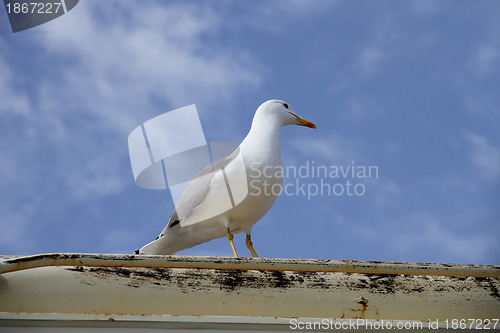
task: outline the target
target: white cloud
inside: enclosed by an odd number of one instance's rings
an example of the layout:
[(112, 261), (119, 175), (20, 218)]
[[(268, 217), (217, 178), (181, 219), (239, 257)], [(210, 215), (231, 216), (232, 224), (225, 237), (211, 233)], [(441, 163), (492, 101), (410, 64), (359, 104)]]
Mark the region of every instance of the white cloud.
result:
[(438, 2), (433, 0), (413, 0), (411, 3), (412, 6), (414, 11), (420, 14), (428, 16), (428, 15), (432, 15), (436, 13), (438, 9)]
[(356, 233), (368, 244), (384, 244), (381, 250), (385, 252), (381, 260), (397, 260), (426, 262), (438, 260), (443, 263), (451, 263), (490, 264), (495, 262), (500, 251), (497, 239), (498, 229), (494, 224), (485, 223), (481, 212), (460, 212), (438, 211), (434, 208), (423, 206), (419, 200), (408, 202), (411, 196), (406, 193), (404, 188), (392, 182), (386, 182), (380, 184), (371, 206), (373, 214), (364, 224), (356, 226)]
[(274, 0), (272, 1), (260, 1), (252, 3), (252, 6), (248, 6), (244, 12), (246, 15), (240, 16), (232, 23), (237, 25), (242, 24), (247, 25), (257, 30), (262, 30), (273, 33), (281, 33), (287, 28), (287, 24), (291, 24), (295, 25), (302, 20), (310, 20), (312, 16), (320, 15), (328, 12), (328, 9), (337, 5), (338, 1), (334, 0), (324, 1), (315, 1), (312, 5), (310, 0)]
[(36, 248), (37, 245), (36, 236), (31, 229), (30, 223), (35, 217), (30, 208), (24, 207), (8, 207), (4, 204), (0, 205), (2, 213), (0, 221), (0, 253), (4, 254), (17, 255), (27, 254), (33, 252)]
[[(29, 147), (29, 142), (39, 141), (50, 142), (61, 157), (52, 162), (59, 164), (55, 169), (64, 170), (59, 176), (76, 197), (103, 195), (119, 191), (129, 180), (129, 170), (124, 170), (122, 161), (128, 161), (125, 150), (116, 148), (126, 146), (126, 137), (130, 131), (144, 121), (171, 108), (196, 103), (204, 105), (224, 105), (245, 90), (258, 87), (262, 80), (259, 66), (243, 53), (222, 47), (212, 48), (205, 38), (220, 32), (222, 18), (208, 6), (197, 6), (181, 3), (170, 5), (163, 3), (147, 2), (139, 6), (132, 2), (113, 1), (80, 3), (72, 12), (39, 28), (52, 31), (36, 35), (32, 42), (39, 44), (43, 51), (33, 59), (50, 70), (50, 78), (39, 77), (34, 83), (33, 102), (29, 105), (26, 96), (13, 94), (9, 89), (2, 89), (6, 103), (2, 103), (2, 109), (9, 109), (25, 115), (24, 130), (30, 129), (32, 137), (16, 143)], [(12, 74), (0, 78), (0, 87), (9, 87), (13, 80)], [(5, 60), (0, 57), (0, 69), (4, 68)], [(28, 149), (24, 157), (34, 156)], [(114, 13), (104, 18), (101, 13)]]
[(454, 263), (482, 263), (486, 260), (491, 260), (492, 254), (498, 253), (498, 248), (497, 241), (491, 233), (479, 232), (471, 229), (470, 233), (456, 232), (439, 217), (429, 213), (419, 212), (409, 213), (406, 217), (401, 217), (401, 223), (405, 223), (406, 227), (399, 230), (393, 235), (395, 246), (395, 250), (404, 255), (408, 255), (420, 252), (422, 256), (430, 257), (434, 253), (439, 253), (439, 256)]
[[(114, 121), (119, 117), (132, 114), (140, 114), (146, 108), (151, 108), (150, 97), (155, 96), (176, 107), (185, 105), (194, 101), (198, 103), (223, 103), (233, 98), (238, 91), (242, 91), (246, 88), (259, 86), (262, 80), (259, 67), (243, 53), (222, 46), (215, 48), (205, 40), (220, 31), (220, 17), (209, 7), (182, 5), (163, 6), (148, 2), (138, 6), (132, 2), (99, 2), (98, 5), (81, 4), (78, 12), (73, 13), (73, 17), (58, 21), (53, 27), (58, 32), (46, 35), (45, 46), (54, 53), (76, 58), (79, 62), (77, 71), (69, 67), (65, 75), (71, 91), (79, 89), (90, 90), (91, 94), (85, 99), (79, 98), (89, 110)], [(110, 20), (99, 19), (98, 12), (123, 13)], [(106, 101), (104, 105), (95, 104)]]
[[(2, 101), (0, 104), (0, 116), (11, 115), (19, 115), (23, 117), (28, 117), (29, 113), (29, 104), (27, 95), (14, 88), (14, 76), (11, 68), (1, 56), (0, 58), (0, 79), (0, 100)], [(6, 42), (0, 39), (0, 49), (4, 50), (6, 47)]]
[(404, 190), (394, 181), (387, 180), (380, 183), (376, 188), (377, 194), (373, 199), (372, 204), (372, 208), (375, 215), (382, 219), (386, 218), (389, 211), (392, 214), (401, 212), (404, 207), (403, 205), (404, 199)]
[(464, 132), (463, 135), (470, 147), (470, 159), (471, 163), (475, 168), (475, 172), (474, 176), (488, 180), (493, 180), (500, 181), (500, 149), (492, 144), (486, 137), (472, 132)]
[[(387, 256), (392, 256), (391, 260), (405, 260), (422, 261), (437, 260), (429, 258), (439, 258), (439, 262), (482, 264), (493, 263), (500, 252), (497, 239), (498, 229), (493, 221), (481, 211), (471, 211), (470, 207), (465, 206), (445, 205), (441, 207), (435, 207), (426, 203), (425, 198), (416, 197), (415, 194), (426, 195), (424, 191), (419, 191), (414, 188), (409, 188), (407, 183), (398, 184), (392, 181), (382, 181), (377, 188), (377, 193), (371, 201), (372, 218), (361, 227), (363, 231), (359, 234), (369, 242), (377, 243), (383, 241), (387, 261)], [(441, 192), (437, 197), (445, 197), (448, 202), (452, 202), (456, 199), (448, 197), (450, 190), (454, 193), (465, 192), (471, 185), (461, 179), (450, 179), (441, 180), (437, 182), (438, 188)], [(432, 182), (426, 190), (431, 192), (435, 187), (436, 183)], [(465, 198), (459, 195), (460, 202)], [(432, 197), (434, 193), (427, 193)]]
[(386, 115), (386, 111), (380, 106), (380, 102), (372, 96), (360, 94), (359, 95), (351, 96), (345, 98), (346, 100), (345, 112), (344, 115), (355, 121), (365, 121), (369, 119), (373, 119), (378, 117), (382, 117)]
[(464, 91), (464, 103), (467, 109), (475, 116), (498, 117), (498, 100), (494, 98), (490, 94), (482, 92), (471, 92), (469, 88), (469, 90)]
[(480, 74), (488, 74), (491, 72), (492, 68), (498, 66), (500, 58), (500, 54), (496, 47), (492, 45), (486, 45), (478, 48), (473, 56), (473, 65)]
[(360, 74), (364, 77), (370, 77), (378, 72), (378, 70), (382, 67), (382, 63), (386, 56), (383, 50), (378, 46), (366, 47), (361, 53), (359, 57), (357, 65), (359, 69)]
[[(0, 47), (4, 52), (0, 56), (0, 108), (1, 124), (0, 148), (2, 180), (0, 187), (3, 200), (1, 226), (3, 236), (0, 241), (10, 251), (26, 253), (35, 248), (36, 235), (30, 235), (30, 226), (36, 222), (34, 212), (56, 210), (68, 204), (97, 201), (102, 197), (118, 193), (133, 182), (127, 148), (127, 135), (137, 126), (152, 117), (177, 107), (194, 103), (206, 109), (211, 109), (232, 103), (239, 95), (258, 88), (263, 81), (262, 66), (253, 60), (242, 50), (231, 49), (214, 42), (223, 34), (222, 15), (209, 7), (178, 2), (173, 4), (165, 2), (146, 2), (139, 4), (129, 1), (83, 1), (69, 13), (35, 29), (40, 32), (16, 35), (20, 41), (11, 44), (9, 39), (0, 38)], [(106, 236), (112, 250), (120, 250), (119, 239), (127, 243), (134, 235), (116, 233)], [(20, 52), (19, 44), (31, 44), (34, 53), (28, 55)], [(27, 59), (36, 71), (32, 74), (23, 64)], [(30, 210), (15, 208), (27, 202), (34, 207)], [(14, 89), (16, 84), (24, 89)]]
[(350, 164), (352, 160), (358, 161), (363, 158), (357, 148), (355, 143), (336, 134), (331, 134), (327, 137), (315, 138), (306, 137), (302, 136), (299, 138), (294, 139), (290, 141), (294, 149), (309, 158), (326, 163), (332, 163), (332, 164), (349, 162)]

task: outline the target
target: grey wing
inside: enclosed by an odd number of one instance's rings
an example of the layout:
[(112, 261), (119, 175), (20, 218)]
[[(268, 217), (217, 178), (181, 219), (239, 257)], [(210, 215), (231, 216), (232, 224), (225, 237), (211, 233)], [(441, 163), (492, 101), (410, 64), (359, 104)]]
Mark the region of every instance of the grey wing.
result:
[[(191, 181), (183, 193), (162, 234), (169, 228), (173, 227), (179, 224), (181, 220), (185, 218), (197, 207), (204, 201), (210, 189), (210, 183), (216, 171), (224, 168), (235, 159), (239, 152), (239, 148), (228, 156), (208, 165), (198, 174), (196, 178)], [(178, 213), (178, 212), (180, 212), (180, 217)]]

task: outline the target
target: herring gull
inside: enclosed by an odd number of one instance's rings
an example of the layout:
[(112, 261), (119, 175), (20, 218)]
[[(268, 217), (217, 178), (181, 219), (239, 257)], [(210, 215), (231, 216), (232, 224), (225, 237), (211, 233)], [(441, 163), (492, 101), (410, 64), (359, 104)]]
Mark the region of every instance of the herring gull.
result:
[[(155, 240), (142, 247), (136, 254), (167, 255), (180, 251), (217, 238), (228, 237), (234, 256), (238, 256), (233, 240), (233, 234), (246, 232), (246, 245), (253, 256), (258, 257), (251, 240), (251, 232), (253, 225), (265, 215), (274, 203), (279, 191), (269, 190), (276, 187), (281, 188), (283, 177), (279, 172), (263, 172), (267, 170), (276, 170), (282, 167), (280, 137), (281, 127), (288, 125), (296, 125), (317, 128), (313, 123), (298, 116), (286, 102), (279, 100), (269, 100), (260, 105), (255, 113), (250, 130), (246, 137), (232, 154), (209, 165), (189, 184), (183, 193), (174, 211), (162, 232)], [(228, 180), (230, 184), (230, 193), (232, 206), (228, 209), (220, 209), (220, 204), (228, 195)]]

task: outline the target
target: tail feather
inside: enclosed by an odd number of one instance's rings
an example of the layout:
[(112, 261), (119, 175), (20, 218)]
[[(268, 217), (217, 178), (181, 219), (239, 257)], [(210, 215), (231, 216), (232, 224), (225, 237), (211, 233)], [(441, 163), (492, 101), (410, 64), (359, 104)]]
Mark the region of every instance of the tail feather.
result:
[(178, 225), (169, 228), (165, 228), (160, 236), (159, 236), (153, 241), (147, 244), (138, 250), (138, 254), (155, 255), (172, 255), (182, 250), (190, 248), (213, 239), (226, 236), (226, 229), (222, 227), (217, 221), (211, 224), (200, 226), (200, 224), (189, 225), (185, 227)]
[(151, 242), (142, 247), (139, 251), (140, 254), (155, 255), (171, 255), (176, 253), (182, 249), (176, 249), (171, 245), (175, 245), (175, 242), (169, 241), (168, 237), (162, 236)]

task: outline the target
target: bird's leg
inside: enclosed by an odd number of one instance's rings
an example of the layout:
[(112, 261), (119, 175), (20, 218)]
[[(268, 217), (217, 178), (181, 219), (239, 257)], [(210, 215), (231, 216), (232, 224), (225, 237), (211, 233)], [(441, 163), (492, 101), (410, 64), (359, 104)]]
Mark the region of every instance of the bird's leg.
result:
[(256, 252), (253, 247), (253, 244), (251, 240), (251, 236), (252, 235), (248, 234), (246, 236), (246, 245), (248, 249), (249, 249), (252, 254), (253, 257), (258, 257), (257, 253)]
[(236, 251), (233, 240), (234, 237), (232, 233), (231, 234), (230, 229), (229, 227), (225, 230), (227, 230), (227, 237), (230, 243), (234, 256), (234, 257), (239, 258), (239, 257)]

